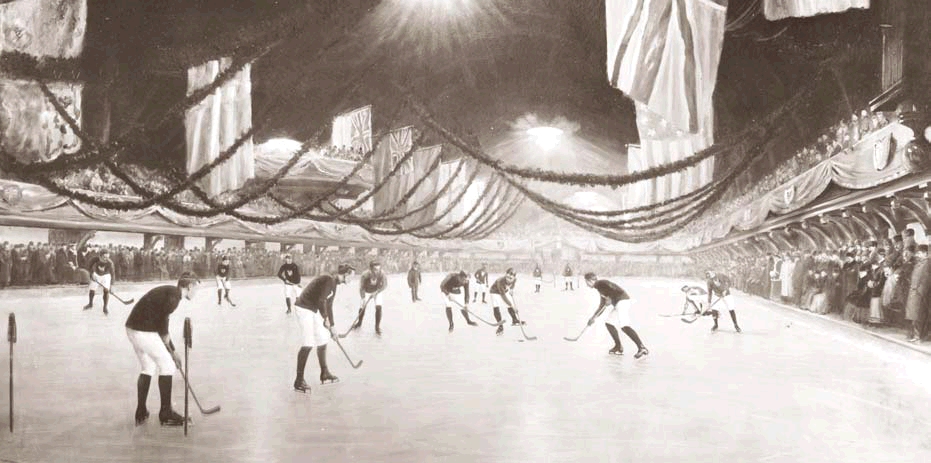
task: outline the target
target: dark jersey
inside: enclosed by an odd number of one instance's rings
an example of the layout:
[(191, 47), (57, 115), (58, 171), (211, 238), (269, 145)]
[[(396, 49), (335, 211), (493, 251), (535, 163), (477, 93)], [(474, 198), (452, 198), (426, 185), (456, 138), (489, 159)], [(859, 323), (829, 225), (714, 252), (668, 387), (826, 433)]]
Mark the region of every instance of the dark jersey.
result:
[(501, 295), (505, 294), (515, 287), (516, 279), (510, 283), (507, 282), (506, 277), (499, 277), (493, 284), (490, 290), (490, 294), (496, 294)]
[(538, 278), (542, 277), (542, 270), (538, 267), (534, 269), (533, 273), (533, 277)]
[(376, 273), (369, 271), (363, 274), (360, 280), (360, 290), (366, 293), (374, 293), (382, 291), (386, 288), (387, 284), (385, 275), (382, 272)]
[(599, 280), (594, 283), (593, 287), (601, 294), (602, 304), (609, 303), (613, 305), (618, 303), (620, 301), (629, 299), (629, 295), (618, 285), (608, 280)]
[(563, 276), (567, 277), (571, 277), (573, 274), (573, 273), (572, 269), (568, 266), (564, 269)]
[(286, 283), (293, 284), (300, 284), (301, 280), (300, 270), (296, 264), (292, 263), (288, 264), (286, 263), (281, 266), (277, 274), (278, 278)]
[(464, 288), (465, 303), (469, 303), (469, 293), (470, 295), (468, 278), (463, 278), (457, 273), (451, 273), (441, 282), (441, 291), (445, 294), (460, 294)]
[(222, 263), (217, 266), (216, 272), (216, 276), (221, 278), (224, 279), (228, 279), (229, 277), (229, 272), (230, 268), (228, 264), (222, 264)]
[(707, 284), (708, 286), (708, 302), (710, 303), (712, 299), (712, 294), (721, 297), (730, 295), (730, 289), (731, 283), (729, 278), (725, 275), (715, 275), (715, 277), (708, 280)]
[(319, 313), (332, 324), (333, 322), (332, 306), (337, 286), (336, 279), (331, 275), (322, 275), (313, 279), (302, 291), (295, 303), (297, 307)]
[(136, 331), (147, 332), (156, 332), (163, 336), (168, 335), (169, 317), (176, 309), (182, 298), (181, 290), (177, 286), (165, 285), (154, 288), (146, 293), (135, 305), (127, 319), (125, 327)]
[(112, 260), (103, 261), (100, 257), (95, 257), (91, 262), (89, 269), (92, 272), (97, 275), (103, 276), (106, 275), (112, 275), (114, 268)]
[(483, 285), (487, 284), (488, 280), (488, 275), (487, 271), (481, 270), (479, 270), (475, 272), (474, 277), (477, 283)]

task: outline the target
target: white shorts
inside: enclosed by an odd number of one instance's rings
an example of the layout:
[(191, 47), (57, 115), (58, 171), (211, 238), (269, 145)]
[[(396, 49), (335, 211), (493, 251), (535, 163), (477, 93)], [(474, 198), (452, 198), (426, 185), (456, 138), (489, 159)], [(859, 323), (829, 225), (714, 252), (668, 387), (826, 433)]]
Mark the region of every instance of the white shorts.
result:
[(457, 294), (451, 293), (446, 295), (446, 306), (449, 307), (461, 309), (465, 306), (465, 297), (464, 293)]
[(629, 299), (623, 300), (605, 310), (606, 314), (602, 320), (606, 323), (614, 325), (618, 328), (621, 328), (626, 326), (630, 326), (630, 310), (631, 302)]
[(732, 295), (728, 295), (720, 298), (719, 301), (713, 303), (712, 309), (723, 313), (728, 311), (735, 310), (735, 306)]
[(363, 309), (367, 309), (369, 305), (380, 306), (382, 305), (382, 293), (365, 293), (360, 302), (365, 303), (365, 306), (363, 306)]
[(109, 274), (105, 275), (99, 275), (95, 273), (90, 273), (89, 290), (92, 291), (101, 291), (105, 289), (109, 291), (111, 285), (111, 281), (112, 275)]
[(141, 373), (150, 376), (168, 376), (173, 375), (176, 371), (176, 365), (173, 358), (164, 343), (160, 335), (156, 332), (143, 332), (126, 328), (127, 335), (133, 347), (141, 366)]
[(474, 282), (474, 290), (472, 290), (476, 293), (486, 294), (488, 291), (488, 286), (489, 285), (476, 282), (475, 284)]
[(324, 325), (324, 319), (318, 312), (314, 312), (308, 309), (297, 307), (295, 311), (297, 315), (298, 322), (301, 328), (301, 341), (303, 347), (319, 347), (327, 344), (331, 338), (329, 330)]
[(536, 277), (535, 276), (534, 281), (536, 285), (540, 285), (544, 282), (543, 281), (542, 277)]
[(231, 290), (231, 284), (229, 279), (227, 278), (222, 278), (218, 276), (216, 277), (217, 287), (219, 289)]
[(300, 293), (300, 289), (297, 285), (291, 284), (284, 284), (284, 292), (285, 298), (296, 299)]
[(501, 294), (491, 293), (491, 306), (500, 308), (503, 307), (513, 307), (505, 301)]
[(564, 284), (567, 284), (574, 283), (574, 277), (570, 276), (564, 276), (563, 278)]

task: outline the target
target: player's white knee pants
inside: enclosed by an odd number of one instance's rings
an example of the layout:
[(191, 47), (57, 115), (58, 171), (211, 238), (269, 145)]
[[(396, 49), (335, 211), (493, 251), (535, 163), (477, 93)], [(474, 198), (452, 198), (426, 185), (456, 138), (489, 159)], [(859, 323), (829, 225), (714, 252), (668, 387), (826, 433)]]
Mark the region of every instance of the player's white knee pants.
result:
[(173, 358), (164, 343), (160, 335), (156, 332), (146, 332), (138, 331), (126, 328), (127, 335), (133, 347), (141, 366), (141, 373), (150, 376), (166, 376), (173, 375), (177, 369)]
[(109, 290), (111, 283), (111, 274), (103, 275), (99, 275), (91, 272), (90, 277), (89, 285), (88, 287), (90, 291), (103, 291), (104, 289)]
[(491, 293), (491, 303), (492, 307), (511, 307), (511, 305), (506, 302), (501, 294)]
[(572, 276), (564, 276), (563, 279), (565, 285), (569, 284), (574, 283), (574, 280)]
[(446, 295), (446, 307), (458, 308), (460, 309), (464, 307), (465, 303), (465, 298), (464, 293), (454, 294), (456, 293), (451, 293)]
[(284, 292), (285, 298), (296, 299), (299, 294), (299, 289), (297, 285), (289, 284), (284, 284)]
[(365, 293), (362, 297), (363, 308), (366, 309), (370, 306), (382, 306), (382, 293)]
[(535, 285), (542, 285), (543, 283), (542, 277), (535, 277), (534, 280)]
[(301, 338), (302, 346), (307, 347), (319, 347), (327, 344), (331, 338), (329, 330), (325, 327), (323, 317), (318, 313), (305, 308), (298, 307), (295, 311), (297, 315), (297, 319), (301, 329)]
[(474, 282), (474, 292), (478, 294), (485, 295), (487, 294), (488, 290), (488, 285), (486, 284), (476, 282), (475, 284)]
[(720, 300), (714, 304), (713, 310), (717, 310), (720, 312), (727, 312), (735, 309), (736, 307), (734, 303), (732, 295), (728, 295), (720, 298)]
[(630, 318), (630, 310), (631, 302), (629, 299), (620, 301), (618, 303), (606, 310), (606, 314), (603, 320), (606, 323), (614, 325), (618, 328), (621, 328), (625, 326), (630, 326), (631, 323)]
[(218, 276), (216, 277), (217, 287), (219, 289), (231, 290), (231, 285), (229, 280), (230, 279), (222, 278)]

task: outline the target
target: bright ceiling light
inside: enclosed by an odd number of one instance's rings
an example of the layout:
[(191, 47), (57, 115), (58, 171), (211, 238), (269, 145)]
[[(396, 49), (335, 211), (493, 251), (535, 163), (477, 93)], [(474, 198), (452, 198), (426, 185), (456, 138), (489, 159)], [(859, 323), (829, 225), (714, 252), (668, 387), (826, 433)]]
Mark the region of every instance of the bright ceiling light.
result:
[(556, 147), (559, 143), (564, 133), (562, 129), (551, 127), (535, 127), (527, 130), (528, 135), (532, 137), (535, 143), (542, 149), (547, 151)]

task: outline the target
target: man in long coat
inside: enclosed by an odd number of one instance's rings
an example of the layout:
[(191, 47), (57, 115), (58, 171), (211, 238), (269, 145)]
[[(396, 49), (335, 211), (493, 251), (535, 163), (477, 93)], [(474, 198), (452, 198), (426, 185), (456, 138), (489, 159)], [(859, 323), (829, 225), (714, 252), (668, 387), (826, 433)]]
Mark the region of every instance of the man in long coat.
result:
[(928, 260), (928, 245), (919, 245), (913, 270), (910, 278), (908, 295), (906, 303), (905, 319), (912, 322), (912, 328), (908, 342), (919, 342), (921, 338), (923, 326), (927, 318), (929, 289), (931, 289), (931, 267)]

